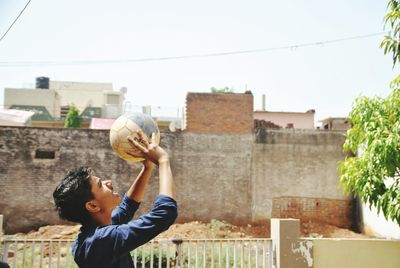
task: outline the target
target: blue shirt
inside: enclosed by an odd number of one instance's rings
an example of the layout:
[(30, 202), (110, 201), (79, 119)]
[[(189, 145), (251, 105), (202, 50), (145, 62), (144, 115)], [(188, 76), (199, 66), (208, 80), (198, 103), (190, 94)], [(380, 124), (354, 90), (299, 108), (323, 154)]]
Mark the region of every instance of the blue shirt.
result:
[(131, 221), (135, 212), (138, 208), (139, 204), (125, 195), (119, 206), (112, 212), (112, 224), (106, 226), (86, 225), (82, 226), (77, 238), (75, 241), (72, 249), (75, 261), (79, 267), (98, 268), (106, 267), (109, 268), (127, 268), (134, 267), (130, 251), (144, 244), (152, 239), (162, 232), (168, 229), (174, 222), (177, 216), (177, 206), (176, 201), (169, 197), (164, 195), (160, 195), (155, 199), (152, 210), (148, 213), (133, 221)]

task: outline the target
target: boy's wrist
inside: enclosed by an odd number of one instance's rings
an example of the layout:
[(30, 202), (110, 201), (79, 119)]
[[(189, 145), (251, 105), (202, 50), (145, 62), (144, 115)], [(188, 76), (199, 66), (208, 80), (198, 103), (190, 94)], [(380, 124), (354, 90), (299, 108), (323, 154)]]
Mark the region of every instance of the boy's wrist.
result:
[(169, 157), (164, 157), (166, 158), (162, 157), (164, 158), (159, 159), (158, 164), (159, 162), (159, 165), (167, 163), (169, 163)]
[(149, 160), (145, 160), (143, 163), (144, 168), (147, 169), (153, 169), (154, 167), (154, 163)]

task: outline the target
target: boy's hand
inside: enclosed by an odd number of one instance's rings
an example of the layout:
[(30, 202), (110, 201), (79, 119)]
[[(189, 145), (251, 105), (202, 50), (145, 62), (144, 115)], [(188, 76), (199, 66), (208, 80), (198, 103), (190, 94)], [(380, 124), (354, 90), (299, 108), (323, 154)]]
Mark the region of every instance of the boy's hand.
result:
[(154, 132), (149, 143), (148, 139), (141, 129), (138, 132), (139, 138), (134, 138), (130, 136), (128, 136), (128, 140), (130, 144), (142, 152), (141, 153), (140, 155), (134, 155), (128, 152), (127, 153), (135, 157), (139, 156), (145, 158), (147, 160), (149, 160), (154, 163), (158, 165), (161, 162), (167, 161), (169, 160), (169, 156), (167, 152), (159, 146), (157, 145), (155, 136)]

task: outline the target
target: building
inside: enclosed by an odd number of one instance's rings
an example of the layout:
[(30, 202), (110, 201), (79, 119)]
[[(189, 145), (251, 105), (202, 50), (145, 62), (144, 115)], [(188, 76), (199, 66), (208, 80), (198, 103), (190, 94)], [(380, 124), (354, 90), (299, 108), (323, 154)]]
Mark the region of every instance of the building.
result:
[(185, 129), (190, 132), (197, 133), (211, 133), (218, 134), (222, 133), (229, 134), (243, 134), (252, 133), (253, 129), (253, 94), (249, 91), (244, 93), (198, 93), (188, 92), (186, 99), (186, 116)]
[(31, 124), (31, 117), (33, 116), (34, 112), (11, 109), (0, 109), (0, 126), (30, 126)]
[(348, 123), (347, 118), (341, 117), (330, 117), (323, 120), (321, 120), (322, 125), (321, 128), (327, 130), (347, 130), (351, 128), (351, 126), (349, 122)]
[(254, 111), (253, 98), (251, 91), (247, 91), (244, 93), (198, 93), (188, 92), (186, 99), (186, 120), (185, 129), (190, 132), (207, 133), (225, 133), (236, 134), (251, 133), (254, 128), (264, 127), (267, 128), (290, 128), (315, 129), (314, 124), (315, 110), (309, 110), (305, 112), (278, 112), (266, 111), (264, 107), (262, 111)]
[(32, 118), (32, 126), (62, 126), (70, 105), (75, 105), (79, 110), (84, 121), (84, 126), (89, 124), (90, 118), (115, 118), (123, 112), (123, 105), (124, 97), (127, 91), (127, 88), (122, 88), (118, 91), (114, 91), (111, 83), (65, 82), (67, 81), (52, 81), (46, 77), (38, 77), (36, 80), (36, 88), (5, 88), (4, 93), (4, 102), (5, 108), (32, 111), (36, 112)]
[(314, 129), (314, 122), (315, 110), (309, 110), (305, 112), (277, 112), (261, 110), (262, 111), (254, 111), (254, 121), (262, 121), (269, 122), (274, 125), (283, 128), (293, 128), (310, 129)]

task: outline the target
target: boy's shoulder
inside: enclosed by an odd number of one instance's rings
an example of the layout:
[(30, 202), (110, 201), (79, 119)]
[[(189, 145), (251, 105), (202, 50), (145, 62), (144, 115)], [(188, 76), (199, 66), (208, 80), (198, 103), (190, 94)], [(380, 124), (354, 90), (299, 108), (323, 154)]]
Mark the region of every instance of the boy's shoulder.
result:
[(81, 264), (90, 262), (96, 260), (104, 259), (105, 261), (112, 259), (112, 252), (110, 243), (111, 239), (109, 239), (113, 234), (112, 230), (117, 226), (110, 225), (105, 226), (92, 226), (91, 225), (89, 229), (88, 226), (83, 226), (81, 230), (75, 240), (72, 248), (72, 252), (76, 263)]

